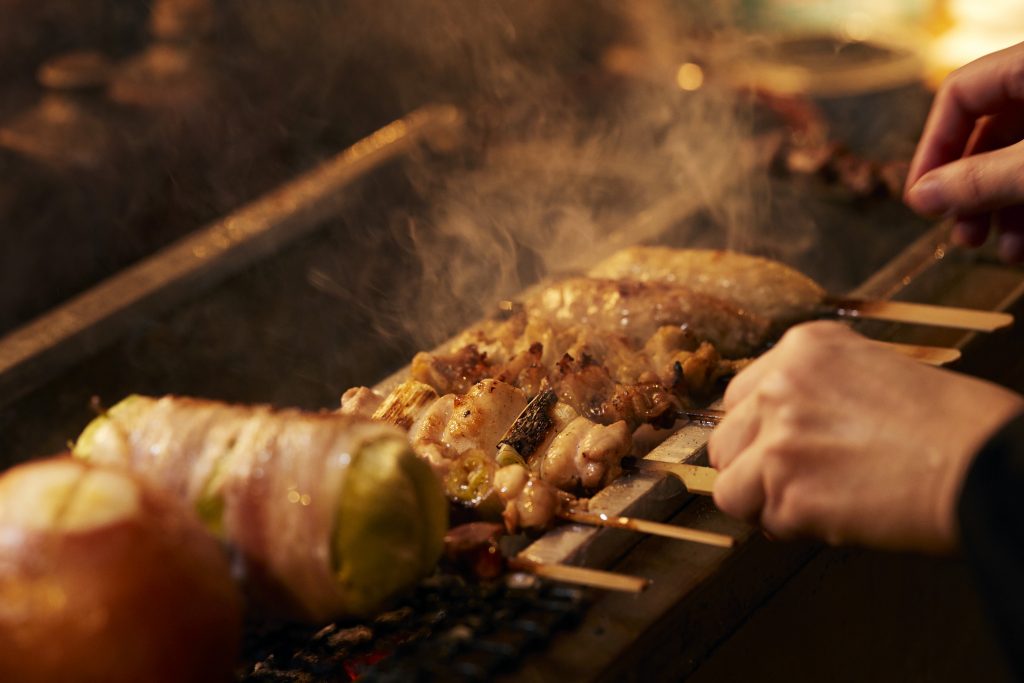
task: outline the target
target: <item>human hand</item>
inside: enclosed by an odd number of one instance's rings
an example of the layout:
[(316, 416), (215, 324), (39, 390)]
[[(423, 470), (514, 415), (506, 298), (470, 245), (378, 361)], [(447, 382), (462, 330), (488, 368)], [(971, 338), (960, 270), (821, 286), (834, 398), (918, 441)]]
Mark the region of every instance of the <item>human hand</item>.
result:
[(855, 544), (887, 548), (948, 552), (958, 544), (954, 510), (966, 469), (975, 453), (997, 429), (1024, 408), (1024, 398), (998, 386), (951, 372), (932, 368), (875, 345), (836, 322), (817, 322), (793, 327), (778, 344), (734, 378), (725, 394), (726, 417), (713, 433), (709, 445), (711, 464), (720, 470), (713, 495), (716, 503), (723, 512), (760, 524), (775, 537), (817, 536), (833, 544)]
[(1013, 263), (1024, 261), (1024, 100), (1024, 47), (1024, 43), (984, 57), (955, 71), (944, 81), (937, 94), (909, 170), (904, 197), (907, 204), (917, 212), (928, 215), (956, 217), (953, 240), (965, 246), (980, 246), (986, 239), (993, 223), (1000, 234), (998, 247), (1001, 259)]

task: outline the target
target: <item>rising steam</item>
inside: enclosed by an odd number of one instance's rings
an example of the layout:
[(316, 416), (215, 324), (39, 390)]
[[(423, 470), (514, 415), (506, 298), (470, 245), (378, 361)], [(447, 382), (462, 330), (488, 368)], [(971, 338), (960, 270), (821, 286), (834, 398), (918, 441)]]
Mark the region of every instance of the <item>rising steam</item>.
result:
[[(421, 2), (357, 3), (346, 19), (365, 23), (364, 39), (397, 44), (414, 57), (415, 68), (400, 95), (407, 107), (447, 95), (465, 108), (476, 157), (468, 168), (439, 175), (434, 168), (412, 173), (412, 181), (432, 208), (424, 215), (392, 216), (388, 228), (417, 255), (418, 265), (405, 293), (390, 306), (374, 303), (380, 333), (414, 338), (418, 346), (427, 348), (540, 277), (581, 270), (617, 249), (640, 242), (668, 241), (678, 245), (699, 244), (748, 249), (756, 247), (752, 227), (767, 198), (767, 179), (752, 142), (752, 122), (736, 93), (713, 82), (691, 93), (675, 85), (678, 65), (699, 56), (705, 73), (714, 74), (715, 66), (706, 45), (727, 26), (725, 12), (703, 3), (688, 10), (660, 0), (632, 3)], [(370, 300), (358, 272), (343, 286), (353, 293), (352, 304)], [(439, 87), (438, 73), (450, 73), (452, 79)]]

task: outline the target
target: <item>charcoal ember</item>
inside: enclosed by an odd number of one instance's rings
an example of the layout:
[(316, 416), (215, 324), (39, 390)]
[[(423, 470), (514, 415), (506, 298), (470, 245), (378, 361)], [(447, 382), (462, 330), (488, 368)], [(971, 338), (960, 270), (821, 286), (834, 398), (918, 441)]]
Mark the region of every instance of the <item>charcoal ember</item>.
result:
[[(349, 681), (491, 680), (497, 673), (512, 671), (525, 653), (543, 645), (557, 629), (572, 625), (585, 610), (588, 592), (579, 589), (540, 581), (528, 589), (513, 589), (501, 581), (474, 582), (459, 574), (440, 572), (424, 580), (394, 609), (366, 622), (343, 622), (316, 626), (254, 621), (247, 626), (244, 661), (238, 680), (265, 683), (291, 683)], [(489, 536), (476, 529), (477, 535)]]
[(349, 648), (372, 641), (374, 634), (373, 630), (366, 626), (361, 625), (341, 630), (336, 630), (327, 636), (325, 640), (326, 645), (332, 649)]
[(400, 608), (383, 613), (376, 617), (373, 623), (385, 628), (393, 628), (408, 620), (413, 613), (413, 607), (405, 606)]

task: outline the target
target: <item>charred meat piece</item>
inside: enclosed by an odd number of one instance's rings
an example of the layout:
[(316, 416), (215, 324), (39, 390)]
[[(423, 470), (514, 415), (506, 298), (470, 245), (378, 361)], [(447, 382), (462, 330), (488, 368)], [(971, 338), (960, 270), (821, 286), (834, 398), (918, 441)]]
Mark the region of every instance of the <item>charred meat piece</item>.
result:
[(545, 319), (556, 325), (581, 327), (603, 336), (623, 336), (642, 343), (664, 325), (679, 326), (691, 332), (699, 340), (712, 342), (726, 357), (739, 357), (751, 354), (769, 341), (772, 319), (759, 310), (743, 307), (709, 289), (698, 290), (687, 281), (649, 278), (645, 280), (616, 275), (611, 279), (595, 273), (594, 277), (565, 279), (544, 288), (527, 299), (525, 304), (531, 315)]
[[(594, 267), (589, 273), (597, 277), (630, 278), (647, 282), (676, 284), (728, 303), (745, 314), (765, 322), (771, 329), (759, 340), (763, 344), (773, 334), (778, 334), (791, 324), (813, 317), (826, 294), (819, 285), (798, 271), (776, 261), (732, 251), (675, 249), (664, 247), (634, 247), (619, 252)], [(712, 342), (726, 357), (736, 357), (727, 346), (716, 343), (713, 337), (698, 335), (700, 339)]]

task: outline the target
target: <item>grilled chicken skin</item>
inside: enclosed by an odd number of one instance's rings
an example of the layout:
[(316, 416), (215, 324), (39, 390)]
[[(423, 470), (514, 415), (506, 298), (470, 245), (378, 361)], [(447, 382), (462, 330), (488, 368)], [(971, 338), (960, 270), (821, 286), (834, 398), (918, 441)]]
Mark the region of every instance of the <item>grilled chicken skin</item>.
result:
[(637, 246), (620, 251), (592, 268), (588, 274), (597, 278), (624, 278), (645, 282), (657, 282), (683, 285), (697, 292), (728, 302), (749, 313), (771, 321), (773, 332), (778, 333), (786, 326), (813, 317), (826, 292), (815, 282), (800, 272), (776, 261), (732, 251), (716, 250), (680, 249)]

